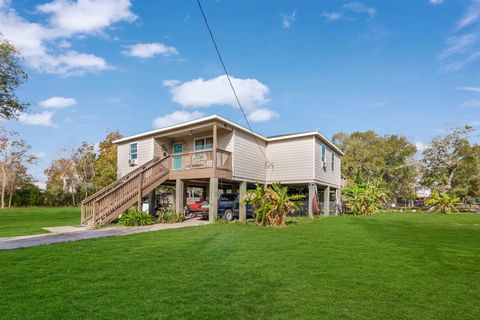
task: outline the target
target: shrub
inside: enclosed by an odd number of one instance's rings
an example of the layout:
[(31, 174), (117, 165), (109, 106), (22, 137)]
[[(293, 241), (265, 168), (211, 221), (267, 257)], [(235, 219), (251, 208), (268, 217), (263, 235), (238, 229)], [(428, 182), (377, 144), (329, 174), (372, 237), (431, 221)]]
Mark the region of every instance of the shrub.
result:
[(343, 190), (345, 201), (345, 206), (355, 215), (371, 215), (381, 209), (387, 201), (387, 195), (385, 190), (380, 185), (381, 181), (372, 182), (368, 181), (363, 183), (355, 183)]
[(157, 214), (157, 222), (162, 223), (172, 223), (183, 222), (185, 219), (185, 217), (183, 213), (176, 213), (171, 211), (169, 212), (163, 211), (159, 211)]
[(144, 212), (139, 211), (137, 208), (130, 208), (126, 213), (121, 216), (119, 220), (119, 224), (125, 226), (143, 226), (150, 225), (155, 223), (155, 218), (148, 214)]
[(457, 212), (456, 208), (460, 203), (460, 198), (450, 195), (446, 193), (441, 193), (434, 191), (429, 199), (425, 203), (426, 206), (430, 207), (431, 210), (435, 210), (444, 213), (449, 213), (453, 211)]
[(288, 196), (288, 187), (283, 187), (274, 183), (269, 187), (265, 187), (257, 184), (256, 189), (248, 192), (242, 200), (243, 204), (251, 204), (255, 213), (256, 223), (265, 226), (281, 226), (285, 225), (287, 215), (298, 209), (298, 207), (294, 202), (294, 201), (305, 198), (303, 195), (296, 195)]

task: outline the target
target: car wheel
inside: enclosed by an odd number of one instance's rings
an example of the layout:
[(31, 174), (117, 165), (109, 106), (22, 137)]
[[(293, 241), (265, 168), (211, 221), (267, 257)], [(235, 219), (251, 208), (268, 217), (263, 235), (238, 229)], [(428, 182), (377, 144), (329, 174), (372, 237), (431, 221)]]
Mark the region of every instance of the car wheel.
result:
[(224, 216), (223, 214), (225, 220), (229, 221), (233, 221), (234, 219), (233, 211), (229, 209), (228, 209), (224, 212)]

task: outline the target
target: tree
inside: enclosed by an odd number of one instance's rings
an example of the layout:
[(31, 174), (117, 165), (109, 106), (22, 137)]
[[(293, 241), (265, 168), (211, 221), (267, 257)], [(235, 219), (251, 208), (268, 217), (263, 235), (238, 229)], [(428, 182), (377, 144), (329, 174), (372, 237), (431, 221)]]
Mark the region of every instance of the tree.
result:
[(35, 156), (29, 153), (31, 147), (27, 144), (25, 140), (19, 138), (19, 134), (14, 131), (8, 131), (1, 127), (0, 132), (0, 168), (1, 190), (1, 207), (4, 208), (6, 203), (5, 198), (7, 191), (10, 195), (9, 200), (9, 206), (11, 205), (11, 201), (14, 193), (22, 184), (31, 180), (31, 178), (27, 173), (27, 165), (34, 163), (36, 159)]
[(95, 164), (97, 156), (94, 151), (94, 145), (83, 142), (81, 146), (77, 150), (73, 150), (70, 157), (70, 160), (73, 166), (74, 171), (82, 189), (85, 199), (92, 192), (96, 191), (95, 184), (96, 175), (95, 168)]
[(342, 174), (348, 181), (349, 185), (362, 183), (369, 180), (380, 180), (389, 193), (397, 198), (411, 198), (415, 194), (415, 190), (417, 171), (417, 164), (414, 157), (416, 153), (416, 148), (414, 144), (408, 141), (406, 137), (398, 135), (392, 135), (380, 136), (371, 130), (364, 132), (353, 132), (352, 134), (338, 133), (333, 136), (333, 142), (339, 146), (346, 154), (342, 159)]
[(96, 176), (97, 178), (95, 182), (96, 184), (96, 188), (99, 189), (103, 188), (115, 181), (117, 178), (117, 146), (112, 142), (119, 139), (123, 136), (118, 131), (107, 132), (106, 139), (99, 143), (99, 153), (95, 165)]
[(466, 126), (463, 128), (452, 129), (447, 135), (434, 137), (425, 149), (423, 153), (422, 166), (422, 184), (441, 193), (450, 193), (462, 197), (470, 196), (479, 197), (480, 181), (480, 146), (471, 144), (469, 140), (473, 127)]
[(385, 189), (381, 187), (382, 181), (378, 180), (374, 182), (369, 181), (360, 183), (354, 183), (343, 190), (345, 198), (345, 206), (355, 215), (372, 215), (381, 209), (387, 201), (387, 194)]
[(450, 195), (446, 193), (441, 193), (434, 191), (429, 199), (428, 198), (424, 205), (431, 207), (431, 209), (436, 210), (443, 213), (449, 213), (453, 211), (457, 211), (456, 208), (460, 203), (460, 198)]
[(20, 65), (20, 57), (18, 52), (15, 47), (6, 40), (0, 35), (0, 117), (6, 119), (15, 118), (18, 114), (26, 109), (27, 105), (24, 103), (20, 102), (15, 93), (16, 89), (27, 79), (27, 74)]
[(256, 223), (265, 226), (281, 226), (285, 225), (287, 215), (298, 209), (298, 206), (293, 202), (296, 200), (303, 199), (304, 195), (288, 195), (288, 187), (283, 187), (275, 183), (274, 183), (269, 187), (265, 187), (257, 184), (256, 189), (248, 192), (242, 200), (244, 204), (251, 204), (256, 215)]
[(46, 188), (47, 192), (46, 197), (49, 205), (62, 205), (68, 203), (67, 196), (71, 199), (71, 204), (76, 205), (76, 200), (80, 182), (77, 174), (71, 159), (63, 157), (58, 159), (53, 160), (49, 167), (43, 172), (47, 177)]

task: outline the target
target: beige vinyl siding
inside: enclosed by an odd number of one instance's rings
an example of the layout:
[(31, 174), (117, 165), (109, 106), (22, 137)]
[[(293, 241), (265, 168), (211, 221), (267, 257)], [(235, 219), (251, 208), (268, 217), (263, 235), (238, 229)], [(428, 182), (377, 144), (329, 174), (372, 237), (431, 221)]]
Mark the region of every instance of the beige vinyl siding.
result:
[[(258, 147), (254, 137), (250, 134), (239, 130), (235, 130), (235, 135), (233, 139), (233, 151), (234, 162), (233, 164), (234, 180), (243, 180), (259, 182), (265, 182), (266, 173), (265, 166), (265, 157)], [(266, 141), (257, 138), (257, 140), (264, 152), (266, 152)]]
[(267, 148), (267, 156), (272, 165), (267, 170), (267, 179), (269, 183), (276, 182), (286, 183), (307, 182), (312, 181), (314, 173), (313, 162), (314, 157), (313, 146), (314, 148), (312, 136), (306, 137), (296, 138), (269, 142)]
[(129, 172), (137, 168), (138, 166), (129, 166), (129, 160), (130, 144), (137, 142), (138, 165), (141, 165), (147, 162), (153, 158), (154, 144), (153, 145), (154, 140), (150, 137), (139, 140), (118, 144), (117, 153), (117, 177), (119, 178), (123, 176)]
[(321, 147), (323, 143), (319, 138), (315, 138), (315, 180), (320, 183), (330, 185), (335, 187), (339, 187), (341, 182), (341, 159), (339, 155), (335, 153), (335, 166), (333, 172), (331, 169), (332, 150), (326, 146), (326, 166), (325, 170), (322, 166), (322, 158)]
[[(213, 136), (213, 131), (206, 131), (191, 135), (188, 135), (171, 140), (171, 146), (174, 143), (183, 143), (183, 152), (190, 152), (194, 151), (194, 143), (195, 139), (204, 138)], [(231, 151), (231, 147), (232, 131), (227, 130), (219, 128), (217, 131), (217, 140), (218, 148), (224, 150)]]

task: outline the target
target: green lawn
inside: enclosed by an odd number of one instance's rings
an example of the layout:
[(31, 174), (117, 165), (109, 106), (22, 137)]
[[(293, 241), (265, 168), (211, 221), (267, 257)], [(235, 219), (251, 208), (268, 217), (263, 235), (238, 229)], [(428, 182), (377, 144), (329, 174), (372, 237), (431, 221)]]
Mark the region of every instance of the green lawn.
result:
[(31, 207), (29, 208), (22, 208), (0, 209), (0, 237), (5, 237), (48, 233), (47, 231), (42, 229), (42, 227), (46, 227), (72, 225), (80, 225), (80, 209), (76, 207), (63, 207), (57, 208), (35, 207)]
[(445, 215), (401, 213), (390, 213), (367, 217), (346, 216), (323, 218), (312, 221), (301, 220), (295, 225), (280, 229), (264, 228), (258, 226), (220, 223), (206, 226), (147, 233), (0, 252), (0, 317), (6, 319), (162, 319), (182, 318), (201, 319), (319, 319), (480, 319), (480, 215)]

